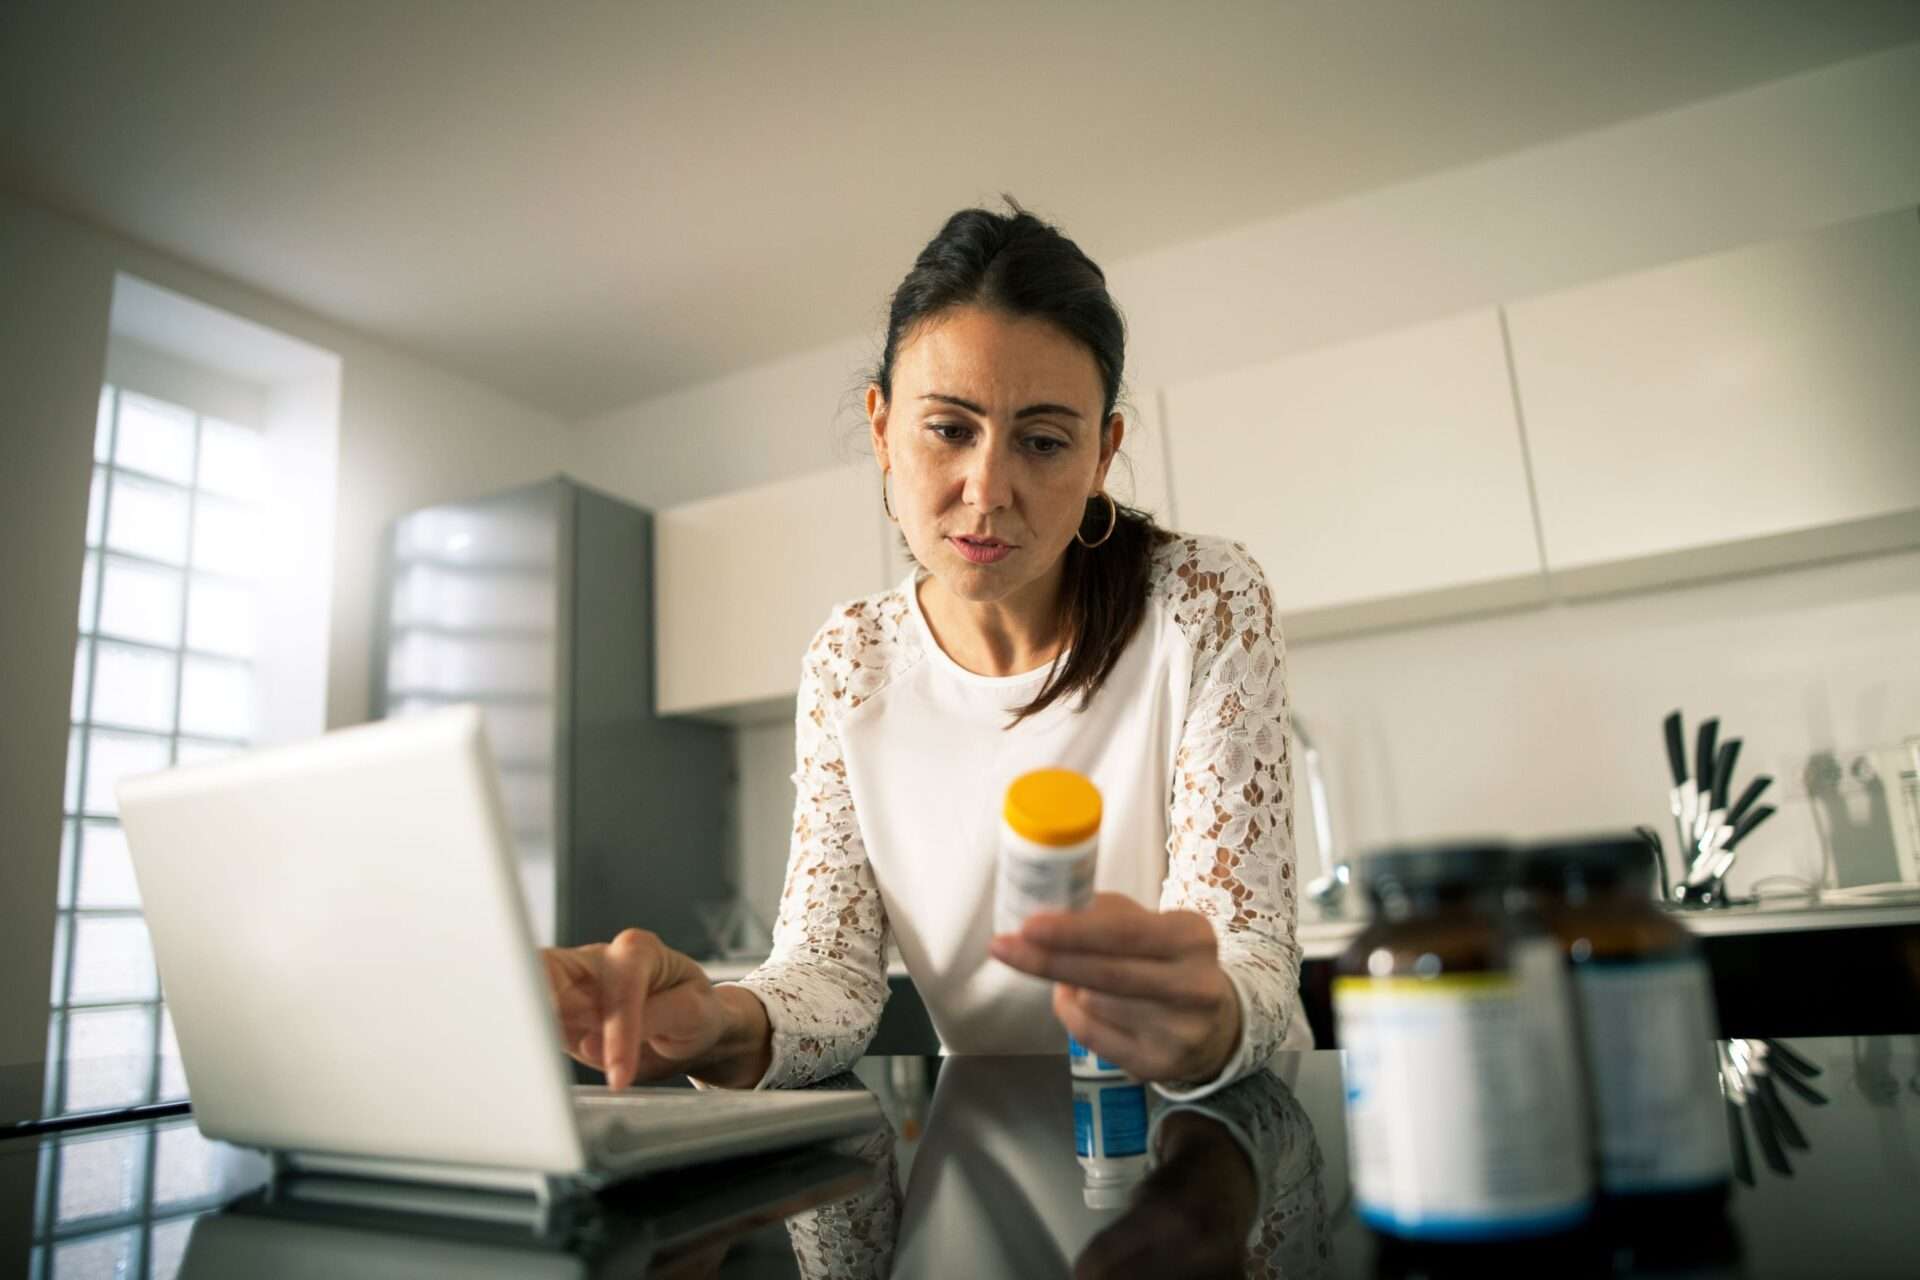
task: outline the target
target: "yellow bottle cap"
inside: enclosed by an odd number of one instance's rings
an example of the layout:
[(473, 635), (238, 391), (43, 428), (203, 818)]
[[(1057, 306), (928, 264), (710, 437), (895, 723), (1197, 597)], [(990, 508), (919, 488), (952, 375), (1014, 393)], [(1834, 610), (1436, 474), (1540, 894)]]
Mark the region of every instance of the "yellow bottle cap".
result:
[(1026, 773), (1009, 785), (1002, 813), (1009, 828), (1019, 836), (1034, 843), (1054, 847), (1067, 847), (1081, 843), (1098, 833), (1102, 814), (1100, 793), (1088, 779), (1074, 771), (1062, 769), (1044, 769)]

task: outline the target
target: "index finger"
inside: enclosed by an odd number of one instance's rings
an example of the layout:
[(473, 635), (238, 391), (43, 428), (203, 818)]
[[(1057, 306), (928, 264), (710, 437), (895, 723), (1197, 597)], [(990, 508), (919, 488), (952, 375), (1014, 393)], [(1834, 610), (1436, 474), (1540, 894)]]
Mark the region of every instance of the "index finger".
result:
[(612, 943), (605, 954), (603, 1043), (608, 1087), (616, 1091), (631, 1085), (638, 1067), (643, 1035), (645, 1007), (661, 960), (657, 949), (647, 947), (623, 934)]
[(1050, 949), (1108, 955), (1174, 959), (1194, 949), (1200, 940), (1186, 921), (1176, 916), (1146, 911), (1107, 911), (1096, 908), (1081, 912), (1036, 914), (1027, 920), (1020, 934), (1027, 941)]

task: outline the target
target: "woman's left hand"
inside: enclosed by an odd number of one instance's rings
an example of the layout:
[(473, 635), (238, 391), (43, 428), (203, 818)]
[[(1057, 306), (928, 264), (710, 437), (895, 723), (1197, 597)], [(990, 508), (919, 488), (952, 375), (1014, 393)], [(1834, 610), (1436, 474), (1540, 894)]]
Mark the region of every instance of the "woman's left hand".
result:
[(1162, 1082), (1210, 1081), (1227, 1063), (1238, 1046), (1241, 1030), (1237, 991), (1218, 963), (1216, 937), (1206, 918), (1193, 911), (1153, 912), (1121, 894), (1101, 893), (1087, 910), (1074, 913), (1045, 913), (1029, 918), (1019, 933), (994, 936), (989, 954), (1017, 970), (1054, 981), (1053, 1008), (1073, 1039), (1138, 1079)]

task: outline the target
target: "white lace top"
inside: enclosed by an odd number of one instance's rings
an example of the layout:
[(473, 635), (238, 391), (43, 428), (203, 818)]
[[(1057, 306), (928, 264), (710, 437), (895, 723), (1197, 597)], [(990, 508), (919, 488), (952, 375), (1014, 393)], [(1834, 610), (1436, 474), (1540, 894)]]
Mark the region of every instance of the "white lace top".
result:
[(919, 607), (916, 573), (892, 590), (837, 606), (806, 652), (797, 709), (796, 809), (786, 882), (770, 959), (741, 982), (764, 1002), (772, 1028), (772, 1063), (759, 1087), (797, 1086), (849, 1067), (870, 1040), (887, 994), (885, 955), (895, 941), (948, 1053), (1064, 1052), (1064, 1032), (1051, 1012), (1049, 983), (1010, 970), (987, 955), (1001, 802), (1007, 783), (1029, 769), (1061, 765), (1087, 774), (1103, 794), (1097, 886), (1160, 908), (1200, 911), (1217, 931), (1221, 963), (1239, 996), (1243, 1031), (1238, 1051), (1216, 1079), (1169, 1087), (1171, 1097), (1197, 1097), (1256, 1070), (1277, 1050), (1311, 1044), (1298, 1007), (1298, 950), (1284, 649), (1264, 575), (1240, 543), (1181, 535), (1154, 551), (1146, 614), (1105, 684), (1084, 709), (1068, 697), (1008, 730), (1009, 710), (1032, 699), (1048, 670), (991, 678), (961, 669), (934, 641)]

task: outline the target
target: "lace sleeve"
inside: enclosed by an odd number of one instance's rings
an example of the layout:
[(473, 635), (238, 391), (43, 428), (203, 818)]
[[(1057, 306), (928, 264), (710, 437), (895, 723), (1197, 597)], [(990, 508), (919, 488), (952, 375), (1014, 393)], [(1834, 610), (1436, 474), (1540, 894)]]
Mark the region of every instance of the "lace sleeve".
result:
[(843, 699), (847, 640), (840, 614), (815, 636), (804, 663), (796, 715), (796, 806), (787, 873), (769, 960), (739, 982), (762, 1000), (772, 1027), (772, 1061), (758, 1088), (799, 1086), (846, 1069), (861, 1055), (875, 1031), (888, 991), (885, 967), (887, 920), (857, 823), (839, 742), (835, 705)]
[(1284, 647), (1266, 577), (1241, 544), (1187, 537), (1162, 550), (1173, 566), (1168, 580), (1174, 613), (1194, 646), (1194, 661), (1183, 733), (1175, 758), (1169, 818), (1168, 868), (1160, 908), (1197, 910), (1211, 922), (1219, 942), (1220, 962), (1239, 996), (1243, 1024), (1239, 1048), (1215, 1080), (1161, 1088), (1171, 1098), (1201, 1097), (1263, 1066), (1283, 1042), (1297, 1014), (1300, 954), (1295, 935), (1296, 901)]

